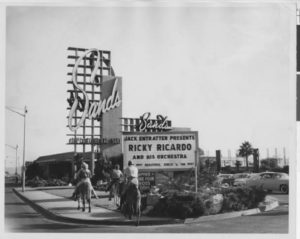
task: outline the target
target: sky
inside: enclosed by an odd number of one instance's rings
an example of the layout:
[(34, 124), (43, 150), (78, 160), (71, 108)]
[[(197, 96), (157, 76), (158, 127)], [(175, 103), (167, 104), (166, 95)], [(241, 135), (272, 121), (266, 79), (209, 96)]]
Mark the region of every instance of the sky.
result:
[[(295, 11), (294, 6), (278, 4), (254, 5), (236, 5), (227, 7), (203, 5), (196, 7), (128, 7), (124, 8), (94, 7), (8, 7), (6, 13), (6, 58), (5, 105), (22, 113), (25, 104), (28, 108), (26, 119), (26, 160), (33, 161), (39, 156), (72, 151), (72, 146), (67, 145), (69, 129), (67, 127), (67, 81), (71, 79), (67, 74), (67, 50), (69, 46), (107, 50), (112, 51), (112, 65), (116, 74), (122, 78), (123, 92), (123, 117), (139, 117), (145, 112), (151, 112), (152, 116), (159, 114), (167, 116), (174, 127), (187, 127), (199, 132), (199, 147), (212, 156), (218, 148), (226, 156), (229, 149), (234, 154), (243, 141), (247, 140), (261, 151), (261, 157), (265, 157), (268, 148), (272, 157), (276, 147), (280, 157), (284, 147), (288, 157), (293, 157), (294, 153), (296, 112), (295, 101)], [(14, 146), (18, 144), (20, 158), (23, 145), (23, 118), (14, 113), (5, 110), (5, 143)], [(15, 151), (6, 146), (6, 162), (13, 166)]]

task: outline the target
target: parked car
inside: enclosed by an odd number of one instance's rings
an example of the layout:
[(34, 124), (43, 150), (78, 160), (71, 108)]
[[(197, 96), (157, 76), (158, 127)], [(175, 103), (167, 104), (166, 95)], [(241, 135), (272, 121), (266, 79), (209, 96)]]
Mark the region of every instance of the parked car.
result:
[(19, 175), (5, 173), (5, 183), (17, 183), (21, 182), (21, 176)]
[(251, 178), (255, 176), (256, 175), (258, 174), (250, 173), (236, 173), (238, 174), (234, 174), (233, 177), (234, 179), (233, 186), (245, 186), (247, 181)]
[(219, 185), (226, 186), (232, 186), (234, 181), (233, 174), (221, 174), (217, 175), (217, 182)]
[(261, 187), (265, 190), (272, 191), (280, 191), (280, 192), (288, 194), (289, 190), (289, 178), (288, 174), (284, 173), (274, 172), (263, 172), (265, 173), (260, 173), (251, 178), (249, 178), (246, 182), (246, 186), (250, 186), (249, 187), (253, 186), (257, 187)]

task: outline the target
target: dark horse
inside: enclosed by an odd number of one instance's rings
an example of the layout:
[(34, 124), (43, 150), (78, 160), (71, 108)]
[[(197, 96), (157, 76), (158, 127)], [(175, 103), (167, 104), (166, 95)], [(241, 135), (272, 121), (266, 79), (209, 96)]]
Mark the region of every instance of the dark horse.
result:
[(87, 201), (89, 209), (89, 212), (91, 212), (91, 186), (89, 182), (87, 181), (83, 181), (79, 186), (77, 190), (78, 194), (77, 198), (78, 200), (78, 211), (80, 208), (80, 198), (82, 201), (82, 211), (85, 211), (85, 201)]
[(124, 205), (122, 206), (122, 210), (125, 216), (128, 215), (128, 217), (131, 221), (133, 215), (136, 215), (136, 226), (138, 226), (140, 221), (141, 211), (141, 195), (139, 190), (135, 184), (130, 183), (128, 186), (128, 188), (125, 195), (124, 196)]

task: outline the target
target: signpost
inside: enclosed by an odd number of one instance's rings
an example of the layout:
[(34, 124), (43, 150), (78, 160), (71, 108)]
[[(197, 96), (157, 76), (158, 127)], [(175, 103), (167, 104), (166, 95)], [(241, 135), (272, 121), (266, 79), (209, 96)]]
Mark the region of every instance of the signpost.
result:
[(148, 190), (153, 186), (155, 185), (155, 174), (152, 172), (140, 172), (139, 175), (138, 179), (139, 183), (139, 189), (142, 191)]

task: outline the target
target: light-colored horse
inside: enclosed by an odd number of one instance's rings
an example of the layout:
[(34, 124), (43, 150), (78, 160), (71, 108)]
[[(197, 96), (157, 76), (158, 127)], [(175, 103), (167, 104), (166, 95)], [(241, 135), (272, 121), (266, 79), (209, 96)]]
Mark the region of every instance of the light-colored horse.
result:
[(87, 181), (85, 181), (81, 183), (78, 188), (78, 193), (79, 195), (77, 196), (78, 202), (78, 211), (81, 207), (80, 206), (80, 199), (82, 202), (82, 210), (84, 213), (85, 209), (85, 202), (89, 203), (88, 204), (89, 212), (91, 212), (91, 186), (89, 182)]

